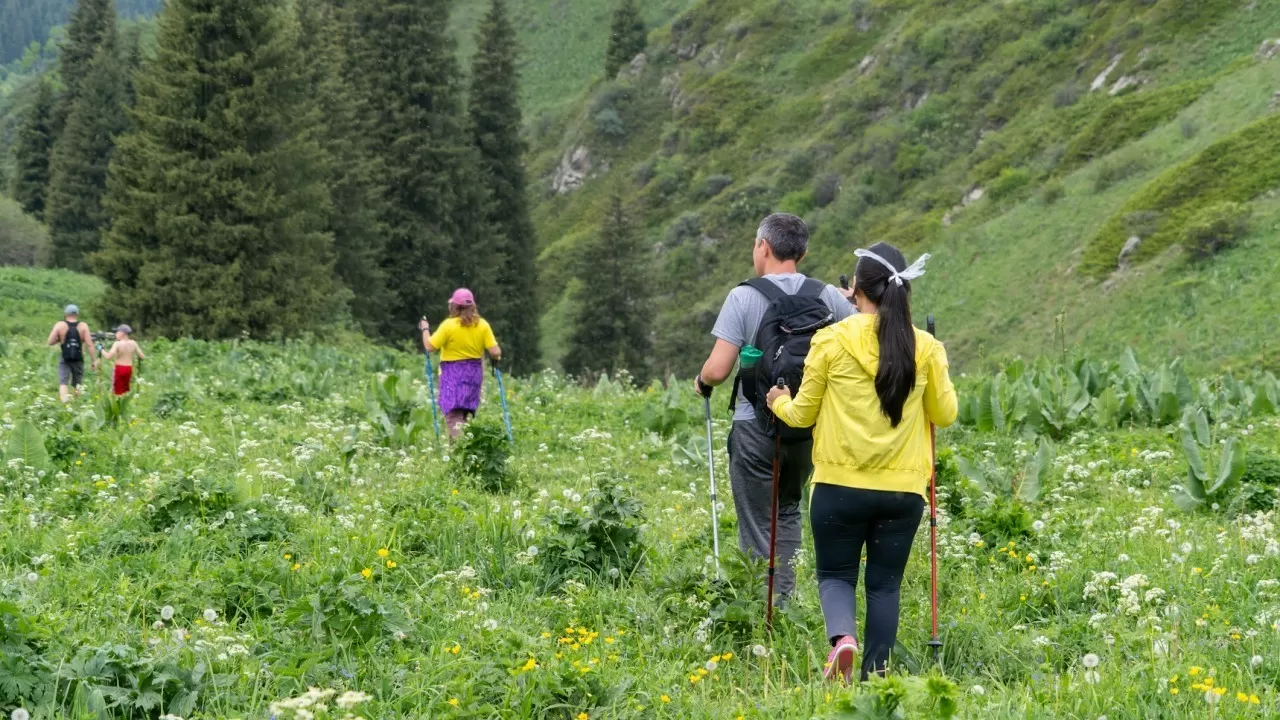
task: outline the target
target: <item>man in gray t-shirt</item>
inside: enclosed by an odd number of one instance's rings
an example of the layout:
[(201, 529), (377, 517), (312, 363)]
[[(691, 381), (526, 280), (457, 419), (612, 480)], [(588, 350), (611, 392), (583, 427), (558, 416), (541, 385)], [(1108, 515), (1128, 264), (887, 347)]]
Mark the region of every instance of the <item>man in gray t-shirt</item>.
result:
[[(740, 548), (745, 552), (760, 559), (769, 557), (775, 443), (755, 419), (755, 412), (739, 391), (729, 441), (731, 487), (737, 516)], [(700, 393), (709, 398), (713, 388), (728, 380), (736, 365), (740, 348), (752, 344), (769, 303), (762, 293), (751, 287), (739, 286), (729, 293), (711, 333), (718, 339), (694, 386)], [(776, 589), (781, 599), (792, 595), (796, 579), (790, 563), (802, 542), (800, 503), (803, 486), (812, 472), (812, 440), (783, 442), (779, 456), (779, 499), (776, 542), (777, 558)], [(766, 218), (759, 227), (753, 253), (755, 274), (770, 280), (790, 295), (798, 292), (806, 278), (796, 267), (807, 251), (808, 229), (799, 217), (777, 213)], [(839, 322), (855, 312), (849, 293), (827, 285), (821, 297)]]

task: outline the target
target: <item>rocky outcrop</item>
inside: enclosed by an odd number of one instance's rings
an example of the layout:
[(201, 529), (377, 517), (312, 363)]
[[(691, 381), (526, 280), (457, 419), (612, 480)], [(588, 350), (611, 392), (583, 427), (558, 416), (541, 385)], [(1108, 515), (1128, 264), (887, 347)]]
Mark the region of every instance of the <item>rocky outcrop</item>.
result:
[(1111, 63), (1094, 79), (1090, 86), (1090, 93), (1099, 90), (1106, 86), (1110, 74), (1116, 69), (1123, 58), (1123, 53), (1113, 56)]
[(1273, 59), (1280, 56), (1280, 38), (1263, 41), (1255, 54), (1255, 58), (1260, 61), (1265, 61)]
[(583, 185), (592, 169), (592, 160), (588, 148), (582, 144), (564, 153), (552, 182), (553, 190), (558, 194), (564, 195), (573, 192)]
[(1135, 235), (1130, 237), (1125, 243), (1120, 252), (1117, 259), (1117, 270), (1124, 270), (1128, 268), (1132, 256), (1137, 250), (1141, 244), (1142, 240), (1140, 237)]
[(1135, 87), (1144, 83), (1144, 80), (1136, 76), (1130, 75), (1120, 77), (1109, 91), (1109, 95), (1114, 96), (1119, 94), (1131, 88)]
[(857, 70), (859, 75), (861, 76), (865, 75), (873, 70), (877, 63), (877, 58), (873, 55), (867, 55), (860, 62)]
[(648, 63), (648, 57), (646, 53), (642, 52), (635, 56), (628, 66), (619, 70), (618, 77), (639, 77), (644, 71)]

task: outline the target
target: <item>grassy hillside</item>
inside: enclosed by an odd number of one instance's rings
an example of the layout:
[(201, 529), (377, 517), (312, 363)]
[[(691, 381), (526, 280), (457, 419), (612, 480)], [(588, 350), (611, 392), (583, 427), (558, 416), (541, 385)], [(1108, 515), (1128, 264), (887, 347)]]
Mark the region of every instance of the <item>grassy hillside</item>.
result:
[[(1035, 0), (1003, 3), (914, 0), (703, 0), (651, 35), (650, 62), (641, 75), (596, 84), (546, 133), (534, 129), (538, 225), (543, 237), (542, 276), (555, 278), (573, 270), (574, 247), (595, 228), (602, 196), (621, 186), (643, 222), (661, 263), (658, 358), (688, 373), (706, 351), (708, 330), (726, 290), (749, 273), (749, 244), (759, 218), (771, 210), (796, 211), (817, 227), (806, 270), (831, 280), (853, 266), (853, 249), (884, 239), (912, 254), (934, 253), (930, 274), (918, 284), (917, 309), (934, 312), (958, 362), (970, 370), (981, 361), (1085, 345), (1110, 351), (1128, 344), (1161, 356), (1184, 353), (1193, 366), (1280, 364), (1269, 333), (1280, 253), (1280, 208), (1269, 195), (1280, 182), (1273, 159), (1280, 142), (1280, 116), (1272, 115), (1272, 95), (1280, 86), (1280, 59), (1256, 51), (1280, 26), (1280, 5), (1219, 0)], [(1193, 264), (1181, 249), (1190, 229), (1208, 225), (1223, 209), (1250, 214), (1235, 248)], [(560, 283), (547, 283), (544, 349), (553, 361), (561, 351), (567, 295)], [(550, 187), (569, 153), (583, 148), (591, 161), (583, 187), (560, 194)], [(1143, 238), (1125, 270), (1117, 272), (1119, 249), (1134, 235)]]
[(103, 288), (102, 283), (95, 277), (59, 270), (45, 270), (2, 266), (0, 270), (0, 336), (12, 338), (18, 336), (42, 342), (47, 336), (52, 325), (62, 318), (62, 311), (65, 305), (73, 303), (80, 306), (84, 319), (95, 330), (101, 329), (94, 316), (94, 305)]
[[(602, 76), (611, 15), (616, 2), (607, 0), (509, 0), (510, 9), (521, 40), (523, 53), (521, 68), (526, 118), (537, 120), (543, 113), (577, 97), (585, 86)], [(487, 0), (469, 0), (454, 3), (453, 26), (457, 34), (460, 59), (468, 66), (475, 49), (475, 29), (491, 4)], [(691, 0), (647, 0), (637, 4), (650, 25), (661, 25), (692, 4)]]

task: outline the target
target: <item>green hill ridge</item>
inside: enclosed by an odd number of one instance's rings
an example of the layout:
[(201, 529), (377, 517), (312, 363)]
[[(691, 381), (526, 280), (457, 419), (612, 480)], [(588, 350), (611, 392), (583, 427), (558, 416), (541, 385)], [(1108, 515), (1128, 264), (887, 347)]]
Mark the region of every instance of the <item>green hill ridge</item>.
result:
[[(543, 244), (544, 355), (554, 363), (562, 353), (576, 285), (554, 280), (574, 273), (577, 246), (596, 231), (605, 195), (619, 188), (634, 207), (656, 252), (660, 313), (657, 334), (659, 368), (689, 373), (703, 360), (709, 329), (726, 290), (750, 273), (748, 244), (767, 211), (795, 211), (816, 227), (810, 255), (801, 269), (830, 281), (853, 268), (853, 249), (886, 239), (910, 254), (933, 253), (929, 275), (917, 284), (917, 312), (934, 312), (959, 367), (1086, 346), (1093, 353), (1113, 353), (1127, 344), (1160, 356), (1182, 354), (1193, 367), (1277, 365), (1267, 327), (1276, 317), (1280, 174), (1274, 161), (1280, 130), (1273, 94), (1280, 89), (1280, 53), (1269, 43), (1280, 26), (1280, 5), (1219, 0), (960, 2), (920, 0), (701, 0), (650, 33), (648, 53), (614, 79), (599, 79), (551, 123), (529, 127), (537, 186), (535, 217)], [(1203, 213), (1228, 211), (1249, 217), (1223, 244), (1236, 246), (1196, 264), (1181, 249), (1193, 227), (1217, 229)], [(1121, 249), (1135, 236), (1141, 239), (1119, 269)]]

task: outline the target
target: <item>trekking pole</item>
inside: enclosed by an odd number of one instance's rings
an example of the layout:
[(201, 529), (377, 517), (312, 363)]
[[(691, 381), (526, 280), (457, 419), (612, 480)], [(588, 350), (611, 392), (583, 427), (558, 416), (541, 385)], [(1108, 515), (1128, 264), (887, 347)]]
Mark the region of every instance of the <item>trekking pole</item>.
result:
[(704, 407), (706, 424), (707, 446), (712, 527), (713, 531), (713, 552), (717, 580), (721, 580), (721, 572), (718, 533), (718, 515), (716, 486), (714, 468), (711, 399), (713, 388), (707, 385), (703, 385), (699, 378), (699, 384), (704, 401)]
[(491, 360), (491, 364), (498, 386), (505, 427), (510, 444), (514, 445), (514, 440), (502, 373), (497, 364)]
[[(774, 593), (776, 566), (776, 538), (779, 498), (780, 462), (781, 436), (777, 433), (775, 426), (775, 449), (773, 461), (770, 548), (767, 582), (766, 632), (771, 632), (774, 601)], [(785, 387), (785, 378), (778, 378), (776, 384), (779, 389)]]
[[(936, 427), (930, 421), (931, 476), (930, 481), (930, 538), (931, 560), (931, 639), (928, 644), (932, 651), (934, 664), (938, 664), (942, 642), (939, 636), (938, 565), (937, 536), (937, 494)], [(927, 316), (927, 330), (929, 334), (936, 337), (935, 317), (931, 314)]]
[[(425, 373), (428, 383), (434, 430), (436, 439), (440, 439), (440, 430), (434, 383), (434, 373), (429, 352), (424, 342)], [(427, 320), (424, 315), (423, 320)]]

